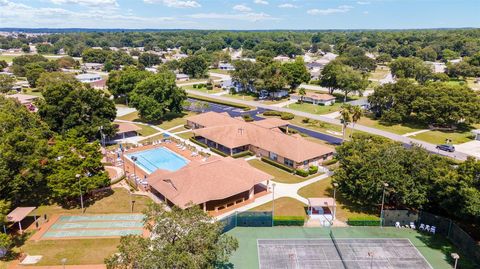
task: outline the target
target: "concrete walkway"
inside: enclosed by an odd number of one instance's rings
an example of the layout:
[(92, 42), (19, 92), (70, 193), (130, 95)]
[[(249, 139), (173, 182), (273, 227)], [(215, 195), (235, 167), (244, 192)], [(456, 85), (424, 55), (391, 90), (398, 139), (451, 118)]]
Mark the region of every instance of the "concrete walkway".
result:
[(415, 136), (415, 135), (431, 131), (430, 129), (424, 129), (426, 130), (421, 130), (417, 131), (404, 134), (402, 136), (408, 137), (411, 136)]
[[(286, 197), (292, 198), (297, 200), (305, 204), (308, 204), (308, 200), (305, 198), (298, 195), (298, 190), (301, 188), (329, 177), (334, 173), (330, 171), (318, 176), (299, 183), (294, 184), (290, 184), (275, 182), (275, 199)], [(241, 207), (235, 209), (236, 212), (240, 212), (247, 211), (251, 209), (261, 205), (273, 201), (273, 192), (272, 185), (269, 186), (270, 193), (261, 197), (255, 199), (255, 201), (251, 203)], [(235, 212), (227, 212), (223, 214), (216, 217), (217, 221), (218, 220), (222, 219), (234, 213)]]
[(296, 100), (289, 100), (281, 103), (273, 104), (272, 105), (272, 106), (279, 107), (283, 107), (287, 106), (291, 104), (293, 104), (297, 102)]
[(327, 114), (324, 114), (323, 116), (328, 118), (335, 119), (339, 117), (340, 117), (340, 112), (338, 111), (335, 112)]

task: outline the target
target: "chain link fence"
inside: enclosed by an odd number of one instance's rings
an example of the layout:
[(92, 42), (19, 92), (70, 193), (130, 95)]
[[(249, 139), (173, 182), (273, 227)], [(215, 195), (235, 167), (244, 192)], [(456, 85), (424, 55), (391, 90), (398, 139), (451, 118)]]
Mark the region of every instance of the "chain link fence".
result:
[(450, 219), (432, 214), (431, 213), (419, 211), (420, 212), (405, 210), (385, 210), (383, 214), (384, 218), (383, 220), (384, 226), (394, 226), (398, 222), (403, 227), (410, 224), (412, 221), (418, 227), (422, 224), (436, 227), (435, 233), (446, 237), (464, 253), (472, 258), (476, 263), (480, 264), (480, 245), (456, 223)]
[(248, 211), (244, 212), (237, 212), (219, 221), (224, 224), (223, 232), (227, 232), (231, 230), (236, 227), (272, 227), (273, 221), (272, 211)]

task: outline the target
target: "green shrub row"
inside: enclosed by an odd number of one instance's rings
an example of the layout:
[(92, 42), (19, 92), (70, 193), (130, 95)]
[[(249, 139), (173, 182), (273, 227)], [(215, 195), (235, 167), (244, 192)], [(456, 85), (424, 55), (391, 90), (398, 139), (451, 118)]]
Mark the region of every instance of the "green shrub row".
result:
[(318, 171), (318, 166), (310, 166), (308, 171), (310, 175), (316, 174)]
[(348, 219), (347, 224), (351, 226), (379, 226), (381, 221), (380, 218), (371, 216), (369, 217), (353, 217)]
[(241, 118), (243, 118), (245, 122), (252, 122), (254, 121), (253, 117), (249, 114), (245, 114), (241, 116), (243, 117)]
[(303, 169), (296, 169), (295, 172), (296, 174), (303, 177), (307, 177), (309, 175), (309, 171), (307, 171)]
[(300, 216), (275, 216), (273, 219), (274, 226), (303, 226), (305, 221), (304, 217)]
[(295, 117), (294, 114), (288, 112), (284, 112), (269, 110), (271, 111), (266, 111), (262, 114), (265, 116), (277, 116), (281, 118), (283, 120), (290, 120), (294, 118)]
[(196, 140), (196, 139), (192, 137), (188, 139), (190, 140), (190, 141), (204, 148), (208, 148), (209, 147), (205, 144), (201, 142)]
[(211, 147), (210, 146), (210, 150), (215, 153), (216, 153), (221, 156), (225, 157), (228, 156), (228, 155), (221, 151), (215, 148)]
[(269, 159), (270, 158), (262, 157), (261, 160), (276, 167), (284, 170), (290, 173), (293, 173), (294, 171), (294, 169), (285, 165), (281, 164)]
[(327, 160), (323, 162), (323, 165), (331, 165), (337, 163), (338, 161), (337, 159), (333, 158), (334, 159)]
[(247, 156), (251, 156), (254, 154), (250, 151), (248, 150), (246, 151), (240, 152), (232, 155), (233, 158), (239, 158)]

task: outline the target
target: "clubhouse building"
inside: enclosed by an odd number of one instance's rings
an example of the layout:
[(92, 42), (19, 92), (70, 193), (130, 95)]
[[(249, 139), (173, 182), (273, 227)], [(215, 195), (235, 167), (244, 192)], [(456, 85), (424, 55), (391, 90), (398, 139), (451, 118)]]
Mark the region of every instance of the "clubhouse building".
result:
[(332, 158), (334, 150), (330, 147), (309, 141), (297, 134), (287, 134), (282, 130), (288, 130), (288, 126), (289, 122), (275, 118), (268, 118), (263, 120), (252, 122), (246, 122), (240, 118), (232, 118), (226, 113), (207, 112), (187, 118), (187, 124), (193, 131), (196, 140), (223, 152), (228, 155), (232, 155), (248, 150), (260, 157), (264, 157), (279, 163), (295, 169), (307, 169), (311, 166), (318, 166), (324, 161)]

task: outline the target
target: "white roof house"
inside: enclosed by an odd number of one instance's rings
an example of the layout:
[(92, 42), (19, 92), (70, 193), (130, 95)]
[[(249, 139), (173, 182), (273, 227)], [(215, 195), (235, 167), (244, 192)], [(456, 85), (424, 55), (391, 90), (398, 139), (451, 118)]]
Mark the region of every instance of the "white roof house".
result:
[(218, 68), (222, 70), (226, 70), (231, 71), (235, 70), (234, 66), (232, 64), (228, 63), (219, 63), (219, 64)]
[(176, 80), (181, 81), (187, 81), (189, 80), (189, 76), (185, 74), (176, 74)]
[(92, 70), (99, 70), (103, 69), (104, 65), (100, 63), (84, 63), (83, 66), (84, 68)]
[(102, 78), (101, 76), (97, 74), (86, 73), (84, 74), (80, 74), (74, 77), (77, 79), (77, 80), (83, 83), (88, 83), (95, 82), (101, 80), (102, 80)]

